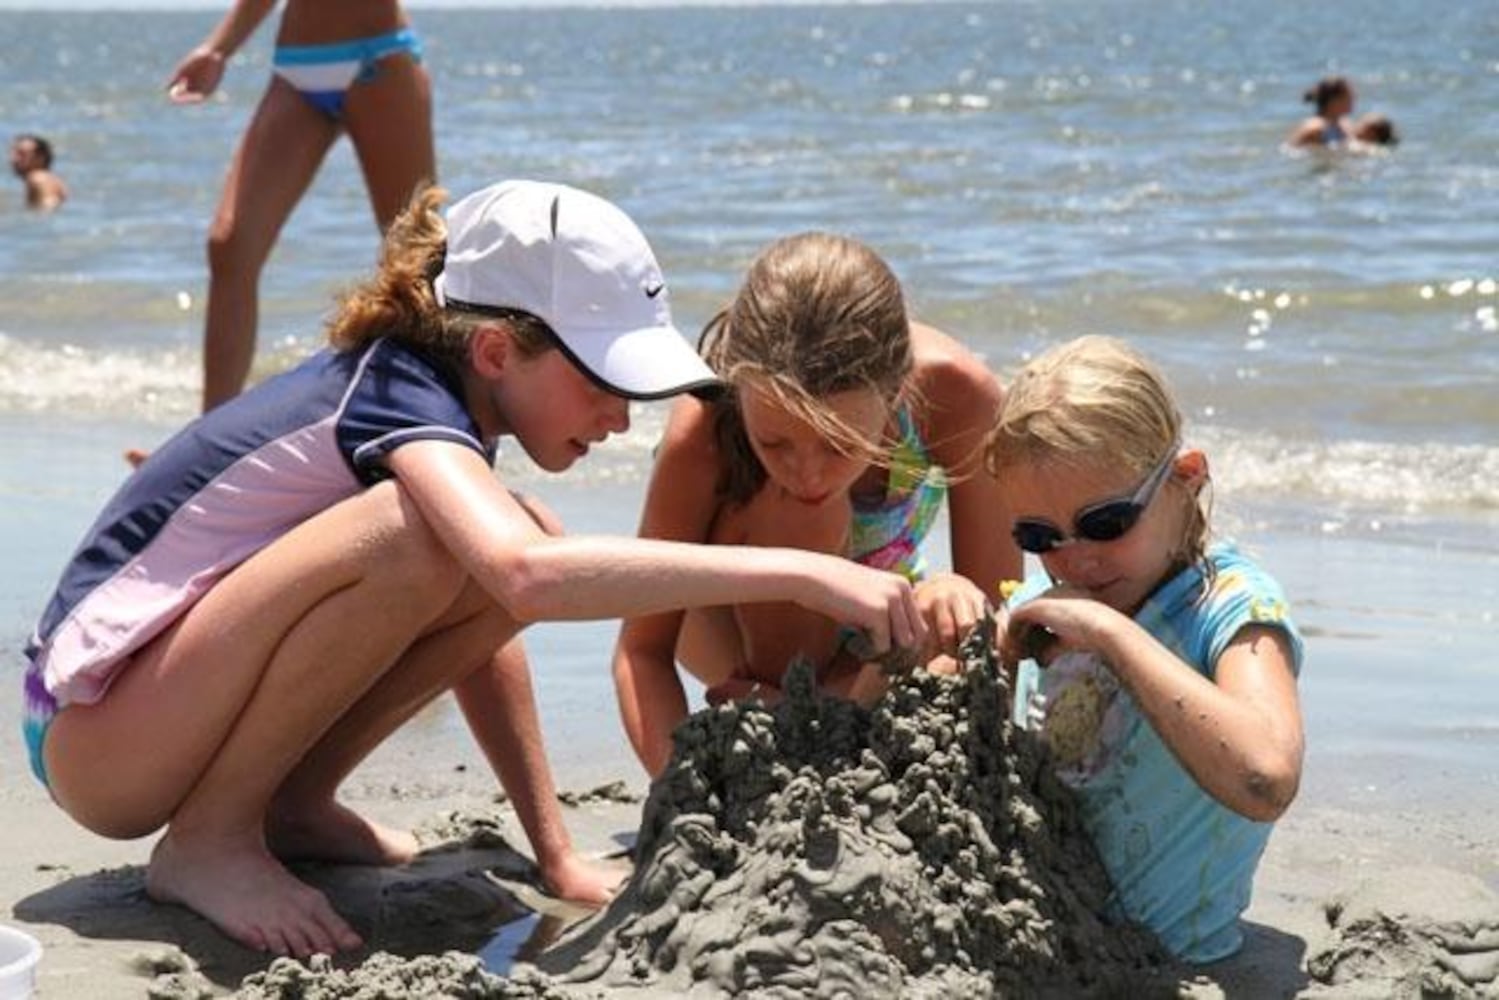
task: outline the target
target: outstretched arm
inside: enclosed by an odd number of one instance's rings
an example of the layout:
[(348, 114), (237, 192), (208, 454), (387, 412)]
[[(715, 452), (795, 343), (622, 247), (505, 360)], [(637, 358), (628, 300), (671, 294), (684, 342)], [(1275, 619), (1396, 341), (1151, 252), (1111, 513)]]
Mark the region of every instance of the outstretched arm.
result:
[(466, 568), (519, 622), (629, 618), (687, 608), (787, 600), (868, 632), (876, 653), (895, 645), (918, 646), (926, 634), (909, 583), (894, 575), (859, 566), (841, 557), (788, 549), (706, 545), (649, 539), (594, 536), (551, 538), (543, 533), (476, 452), (455, 443), (433, 440), (409, 443), (393, 452), (388, 462), (433, 529)]
[(1253, 820), (1270, 821), (1279, 817), (1295, 797), (1301, 776), (1304, 740), (1290, 644), (1282, 629), (1253, 624), (1241, 628), (1217, 661), (1213, 679), (1194, 670), (1131, 619), (1108, 606), (1060, 587), (1012, 611), (1007, 642), (1013, 645), (1029, 626), (1042, 625), (1056, 635), (1063, 648), (1095, 651), (1108, 663), (1162, 740), (1202, 788), (1227, 807)]
[(200, 103), (216, 89), (222, 77), (227, 59), (237, 51), (276, 5), (277, 0), (237, 0), (206, 38), (180, 61), (168, 82), (168, 95), (174, 103)]

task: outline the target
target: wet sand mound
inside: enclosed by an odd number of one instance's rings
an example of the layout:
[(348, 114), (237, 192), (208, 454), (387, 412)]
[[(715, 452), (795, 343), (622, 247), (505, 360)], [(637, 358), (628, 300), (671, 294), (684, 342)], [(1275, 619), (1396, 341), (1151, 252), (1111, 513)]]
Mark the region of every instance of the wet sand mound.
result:
[(1379, 997), (1400, 1000), (1437, 997), (1455, 1000), (1492, 1000), (1499, 997), (1499, 896), (1477, 879), (1438, 869), (1412, 869), (1411, 876), (1397, 885), (1367, 882), (1326, 906), (1330, 938), (1308, 958), (1307, 969), (1319, 987), (1312, 995), (1329, 997)]
[(1110, 883), (1078, 821), (1069, 791), (1057, 782), (1037, 739), (1008, 721), (1009, 694), (986, 636), (976, 636), (966, 649), (964, 674), (951, 678), (918, 674), (900, 682), (873, 711), (814, 695), (811, 668), (801, 663), (788, 674), (786, 701), (774, 709), (735, 704), (699, 713), (678, 728), (674, 758), (647, 800), (634, 876), (619, 898), (537, 959), (539, 967), (567, 981), (597, 987), (791, 996), (1095, 996), (1171, 992), (1155, 938), (1137, 927), (1108, 925), (1100, 919)]
[(317, 955), (305, 964), (289, 958), (276, 959), (266, 971), (247, 977), (235, 996), (243, 1000), (400, 1000), (411, 998), (442, 998), (446, 1000), (562, 1000), (574, 994), (551, 988), (544, 976), (520, 974), (512, 981), (486, 973), (478, 956), (451, 951), (444, 954), (406, 959), (387, 953), (376, 953), (354, 969), (338, 969), (327, 956)]
[(676, 731), (674, 758), (646, 801), (633, 876), (614, 902), (503, 980), (460, 952), (406, 960), (382, 953), (349, 970), (282, 960), (244, 984), (243, 997), (573, 997), (602, 995), (816, 997), (1177, 997), (1179, 980), (1153, 937), (1139, 927), (1102, 921), (1110, 883), (1078, 821), (1071, 794), (1055, 777), (1040, 740), (1008, 722), (1009, 693), (987, 636), (977, 635), (965, 650), (965, 671), (955, 678), (918, 674), (901, 680), (873, 711), (815, 694), (811, 667), (798, 663), (788, 674), (785, 701), (777, 706), (727, 705), (697, 713)]

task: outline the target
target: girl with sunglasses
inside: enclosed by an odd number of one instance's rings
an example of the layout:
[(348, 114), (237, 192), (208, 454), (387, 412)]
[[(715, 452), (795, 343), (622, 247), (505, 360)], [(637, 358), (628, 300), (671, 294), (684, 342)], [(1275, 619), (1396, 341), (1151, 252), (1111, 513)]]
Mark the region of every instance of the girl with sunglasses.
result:
[[(909, 319), (900, 283), (885, 261), (865, 244), (835, 234), (808, 232), (777, 240), (755, 259), (731, 304), (708, 324), (699, 349), (726, 385), (721, 395), (675, 403), (653, 470), (640, 529), (642, 536), (718, 544), (781, 545), (835, 554), (918, 581), (917, 601), (934, 641), (921, 660), (955, 652), (963, 635), (982, 615), (1001, 581), (1017, 574), (1022, 560), (1008, 538), (989, 530), (1000, 495), (983, 467), (983, 437), (995, 419), (1002, 396), (997, 380), (982, 361), (950, 337)], [(688, 714), (678, 663), (706, 685), (709, 703), (748, 696), (773, 703), (789, 660), (801, 654), (817, 665), (821, 689), (866, 702), (883, 690), (883, 675), (836, 620), (789, 604), (729, 605), (627, 620), (615, 651), (615, 681), (624, 724), (645, 769), (657, 775), (670, 759), (672, 729)], [(927, 574), (920, 546), (945, 506), (949, 519), (953, 573)]]
[(1297, 794), (1303, 758), (1303, 728), (1296, 690), (1303, 646), (1277, 582), (1230, 542), (1210, 540), (1204, 497), (1209, 471), (1204, 453), (1181, 444), (1181, 416), (1159, 371), (1125, 344), (1112, 338), (1084, 337), (1051, 349), (1024, 367), (1011, 385), (987, 452), (1012, 514), (1011, 537), (1043, 567), (1012, 597), (1002, 651), (1007, 664), (1022, 661), (1015, 684), (1017, 721), (1039, 726), (1063, 779), (1078, 795), (1082, 818), (1112, 878), (1114, 914), (1149, 926), (1173, 953), (1189, 962), (1209, 962), (1234, 953), (1243, 941), (1237, 918), (1249, 903), (1251, 882), (1274, 822)]

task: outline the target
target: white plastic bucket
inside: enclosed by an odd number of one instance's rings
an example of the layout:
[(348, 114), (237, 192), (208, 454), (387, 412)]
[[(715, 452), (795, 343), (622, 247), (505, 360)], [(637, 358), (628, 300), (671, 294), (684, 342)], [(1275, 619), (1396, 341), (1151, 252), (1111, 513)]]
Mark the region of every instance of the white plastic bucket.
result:
[(33, 994), (36, 970), (42, 954), (42, 945), (30, 935), (9, 926), (0, 925), (0, 1000), (28, 1000)]

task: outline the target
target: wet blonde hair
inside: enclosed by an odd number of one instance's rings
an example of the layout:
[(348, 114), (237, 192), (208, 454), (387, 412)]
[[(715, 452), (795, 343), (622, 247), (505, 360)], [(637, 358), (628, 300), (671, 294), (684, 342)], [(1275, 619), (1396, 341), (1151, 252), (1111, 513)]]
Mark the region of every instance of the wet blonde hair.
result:
[(468, 364), (468, 346), (474, 332), (484, 325), (504, 325), (523, 356), (531, 358), (557, 346), (543, 321), (520, 310), (494, 309), (480, 313), (439, 306), (432, 285), (445, 263), (447, 230), (440, 208), (447, 192), (427, 184), (416, 190), (406, 208), (394, 219), (383, 240), (379, 264), (373, 276), (341, 295), (338, 309), (328, 326), (328, 342), (338, 350), (356, 350), (381, 337), (394, 339), (444, 362), (460, 373)]
[[(1022, 368), (1008, 387), (1001, 411), (987, 443), (986, 456), (989, 471), (996, 476), (1024, 464), (1054, 463), (1076, 468), (1125, 467), (1143, 478), (1181, 443), (1182, 419), (1163, 374), (1123, 340), (1102, 336), (1084, 336), (1050, 348)], [(1176, 557), (1183, 563), (1202, 562), (1208, 541), (1208, 511), (1205, 490), (1193, 497), (1178, 479), (1169, 477), (1163, 491), (1179, 497), (1187, 513)]]
[(874, 391), (893, 408), (901, 401), (913, 363), (909, 323), (899, 281), (880, 255), (853, 239), (821, 232), (808, 232), (778, 240), (756, 257), (732, 303), (705, 326), (698, 347), (727, 388), (715, 401), (715, 432), (726, 461), (718, 492), (736, 501), (746, 501), (763, 486), (767, 474), (751, 448), (743, 421), (740, 397), (750, 380), (788, 412), (809, 424), (841, 451), (880, 464), (888, 461), (888, 445), (860, 434), (837, 417), (826, 401), (833, 394), (866, 389)]

